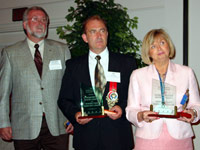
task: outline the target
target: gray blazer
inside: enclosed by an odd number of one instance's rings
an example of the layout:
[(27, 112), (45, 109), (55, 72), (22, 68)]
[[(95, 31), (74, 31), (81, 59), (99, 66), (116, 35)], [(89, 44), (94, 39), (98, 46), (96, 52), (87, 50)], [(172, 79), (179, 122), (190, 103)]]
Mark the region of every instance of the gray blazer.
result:
[[(65, 60), (70, 59), (71, 55), (66, 45), (62, 43), (51, 40), (46, 39), (44, 42), (43, 67), (42, 78), (41, 80), (38, 73), (32, 56), (30, 51), (26, 40), (17, 43), (13, 45), (3, 49), (0, 56), (0, 128), (12, 126), (13, 139), (35, 139), (39, 134), (41, 127), (42, 118), (43, 114), (43, 109), (45, 112), (46, 120), (50, 131), (52, 135), (56, 136), (65, 133), (65, 129), (63, 124), (66, 119), (63, 115), (59, 109), (57, 105), (57, 101), (62, 79), (64, 73), (65, 67)], [(56, 60), (61, 60), (62, 69), (50, 70), (49, 63)], [(9, 97), (12, 92), (11, 109), (11, 117), (9, 117)]]

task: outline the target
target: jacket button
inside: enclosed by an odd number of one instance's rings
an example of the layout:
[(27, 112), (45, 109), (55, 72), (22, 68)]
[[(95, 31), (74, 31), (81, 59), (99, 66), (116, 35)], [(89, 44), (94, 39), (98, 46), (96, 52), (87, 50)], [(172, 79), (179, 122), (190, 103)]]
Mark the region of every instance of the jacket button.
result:
[(42, 102), (39, 102), (40, 105), (42, 105)]
[(41, 87), (41, 91), (42, 90), (45, 88)]

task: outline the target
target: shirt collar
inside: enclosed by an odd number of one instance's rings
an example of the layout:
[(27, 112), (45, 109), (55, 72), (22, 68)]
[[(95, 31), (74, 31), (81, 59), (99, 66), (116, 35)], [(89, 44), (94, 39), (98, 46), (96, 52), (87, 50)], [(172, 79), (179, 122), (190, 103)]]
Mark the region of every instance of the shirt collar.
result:
[(95, 60), (95, 57), (98, 55), (102, 58), (101, 59), (107, 58), (105, 57), (108, 56), (108, 51), (107, 46), (100, 54), (97, 54), (93, 52), (90, 50), (89, 52), (89, 56), (90, 58)]
[(31, 47), (34, 47), (36, 45), (34, 44), (39, 44), (39, 48), (40, 47), (44, 45), (44, 40), (39, 41), (41, 42), (35, 43), (31, 41), (31, 40), (27, 38), (28, 45)]

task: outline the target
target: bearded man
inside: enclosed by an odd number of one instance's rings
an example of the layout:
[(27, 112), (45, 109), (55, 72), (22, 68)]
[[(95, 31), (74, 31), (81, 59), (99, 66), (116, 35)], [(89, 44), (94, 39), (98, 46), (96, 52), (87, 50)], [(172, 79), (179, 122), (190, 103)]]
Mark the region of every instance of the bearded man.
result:
[[(27, 37), (25, 40), (16, 43), (3, 49), (0, 54), (0, 115), (0, 137), (5, 140), (9, 140), (13, 139), (15, 150), (37, 150), (44, 149), (67, 150), (68, 148), (67, 140), (68, 136), (66, 133), (63, 123), (67, 120), (66, 119), (57, 106), (57, 101), (61, 84), (61, 82), (65, 68), (65, 60), (72, 58), (66, 44), (51, 40), (45, 39), (49, 23), (49, 16), (43, 8), (35, 6), (30, 8), (29, 8), (24, 12), (23, 19), (23, 27)], [(70, 124), (67, 129), (67, 133), (71, 131), (73, 127)], [(12, 92), (11, 102), (9, 99)], [(10, 111), (11, 115), (9, 116)]]

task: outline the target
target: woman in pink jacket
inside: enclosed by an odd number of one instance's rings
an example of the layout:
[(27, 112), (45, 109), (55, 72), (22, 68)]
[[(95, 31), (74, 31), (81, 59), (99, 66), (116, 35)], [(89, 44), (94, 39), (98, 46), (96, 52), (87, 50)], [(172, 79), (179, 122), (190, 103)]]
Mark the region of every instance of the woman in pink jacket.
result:
[[(191, 68), (181, 65), (173, 63), (170, 59), (174, 58), (175, 54), (175, 48), (168, 34), (162, 29), (155, 29), (148, 32), (144, 38), (142, 46), (142, 58), (144, 63), (149, 64), (149, 66), (138, 69), (131, 73), (128, 98), (128, 104), (126, 110), (126, 116), (128, 120), (136, 126), (136, 137), (135, 150), (193, 150), (192, 138), (194, 135), (191, 124), (197, 122), (200, 118), (200, 102), (199, 91), (195, 76)], [(189, 99), (186, 103), (187, 96), (185, 94), (189, 89)], [(153, 110), (149, 108), (153, 103)], [(172, 106), (176, 106), (176, 108), (172, 110)], [(176, 110), (180, 115), (181, 116), (176, 115)]]

